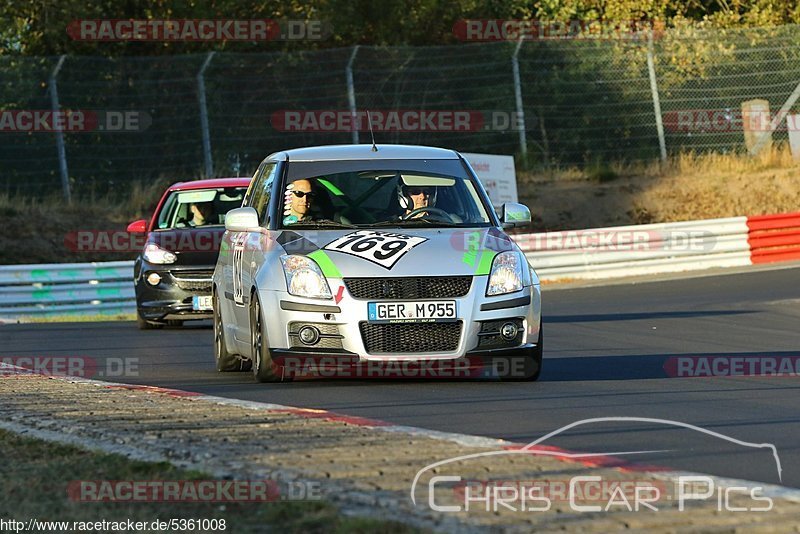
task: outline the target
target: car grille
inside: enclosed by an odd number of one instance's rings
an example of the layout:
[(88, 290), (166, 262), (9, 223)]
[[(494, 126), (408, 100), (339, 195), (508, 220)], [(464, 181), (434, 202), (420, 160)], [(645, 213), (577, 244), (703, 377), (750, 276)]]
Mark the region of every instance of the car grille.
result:
[(452, 352), (458, 348), (462, 327), (462, 321), (441, 323), (410, 323), (372, 324), (365, 322), (360, 322), (360, 329), (365, 348), (368, 353), (411, 353)]
[(187, 270), (171, 271), (171, 274), (175, 280), (176, 285), (181, 289), (187, 291), (191, 291), (200, 294), (211, 294), (212, 286), (212, 281), (213, 271)]
[(351, 295), (357, 299), (412, 299), (435, 298), (449, 298), (462, 297), (469, 292), (472, 281), (472, 276), (448, 276), (444, 277), (411, 277), (389, 278), (345, 278), (344, 282)]

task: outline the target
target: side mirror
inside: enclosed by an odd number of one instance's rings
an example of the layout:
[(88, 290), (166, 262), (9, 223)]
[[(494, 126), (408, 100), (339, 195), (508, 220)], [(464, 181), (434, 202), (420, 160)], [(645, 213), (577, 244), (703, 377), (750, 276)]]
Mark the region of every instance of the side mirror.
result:
[(513, 228), (513, 227), (526, 225), (531, 223), (531, 216), (530, 211), (525, 205), (518, 203), (505, 203), (502, 207), (502, 213), (501, 220), (504, 228)]
[(234, 232), (243, 232), (256, 231), (260, 229), (259, 218), (255, 209), (251, 207), (242, 207), (228, 211), (225, 217), (225, 226), (226, 230)]
[(127, 232), (133, 234), (142, 234), (146, 233), (147, 229), (147, 220), (141, 219), (130, 223), (127, 227)]

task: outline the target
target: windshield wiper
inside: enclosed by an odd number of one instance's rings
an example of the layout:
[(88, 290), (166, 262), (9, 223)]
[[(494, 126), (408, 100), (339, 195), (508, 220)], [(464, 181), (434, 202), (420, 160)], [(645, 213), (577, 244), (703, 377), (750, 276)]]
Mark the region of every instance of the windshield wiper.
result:
[(315, 228), (319, 229), (324, 228), (358, 228), (358, 225), (344, 223), (327, 219), (321, 219), (316, 221), (304, 222), (300, 223), (300, 222), (288, 225), (285, 225), (287, 229), (302, 228)]
[(401, 227), (424, 226), (439, 225), (449, 227), (461, 227), (462, 225), (458, 223), (454, 223), (449, 221), (445, 221), (441, 219), (434, 219), (417, 218), (412, 219), (389, 221), (384, 221), (362, 225), (364, 227), (383, 227), (388, 226)]

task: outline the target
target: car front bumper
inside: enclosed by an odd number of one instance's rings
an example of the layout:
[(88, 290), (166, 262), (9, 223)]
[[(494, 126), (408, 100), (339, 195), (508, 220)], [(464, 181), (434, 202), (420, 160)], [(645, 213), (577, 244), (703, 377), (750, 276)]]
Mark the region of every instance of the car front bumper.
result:
[[(349, 295), (345, 287), (343, 293), (332, 287), (333, 294), (341, 294), (341, 301), (309, 299), (293, 296), (284, 291), (263, 290), (259, 292), (265, 332), (272, 352), (307, 358), (311, 355), (335, 357), (341, 355), (348, 359), (356, 358), (360, 362), (389, 362), (447, 360), (495, 356), (537, 346), (541, 321), (541, 294), (539, 285), (528, 286), (515, 293), (494, 297), (485, 297), (486, 276), (476, 276), (469, 293), (462, 297), (451, 299), (457, 302), (458, 339), (453, 341), (449, 350), (417, 351), (401, 340), (402, 350), (372, 350), (367, 346), (364, 325), (368, 323), (368, 303), (376, 300), (356, 299)], [(515, 321), (519, 326), (518, 336), (510, 341), (499, 340), (491, 334), (495, 327), (507, 321)], [(432, 333), (447, 328), (455, 331), (456, 327), (449, 323), (411, 323), (405, 330), (419, 336), (428, 335), (422, 330), (430, 328)], [(314, 326), (322, 335), (318, 344), (304, 345), (296, 334), (303, 325)], [(487, 338), (492, 338), (491, 343), (486, 343)]]
[[(205, 319), (213, 317), (213, 310), (195, 310), (193, 303), (193, 296), (211, 296), (213, 266), (194, 266), (154, 265), (143, 262), (135, 271), (135, 286), (137, 309), (142, 318), (149, 321), (157, 322), (169, 320), (186, 320)], [(154, 286), (147, 282), (146, 277), (153, 272), (157, 273), (161, 278), (160, 282)]]

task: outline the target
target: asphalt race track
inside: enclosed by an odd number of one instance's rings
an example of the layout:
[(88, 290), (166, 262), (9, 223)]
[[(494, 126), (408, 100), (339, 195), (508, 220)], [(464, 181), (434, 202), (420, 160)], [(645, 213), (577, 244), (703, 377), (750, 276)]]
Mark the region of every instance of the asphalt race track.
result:
[[(0, 325), (0, 357), (41, 356), (86, 356), (96, 359), (103, 370), (105, 358), (138, 358), (139, 377), (101, 379), (183, 389), (227, 397), (323, 409), (443, 431), (482, 435), (524, 442), (535, 440), (563, 426), (587, 418), (623, 416), (666, 419), (694, 425), (746, 442), (775, 444), (781, 460), (784, 486), (800, 487), (800, 380), (799, 376), (669, 377), (677, 357), (800, 357), (800, 267), (647, 283), (544, 290), (545, 366), (539, 383), (502, 383), (491, 381), (378, 380), (316, 380), (282, 384), (255, 384), (249, 373), (216, 373), (212, 359), (212, 332), (209, 322), (185, 328), (140, 332), (133, 323), (69, 323)], [(544, 443), (582, 452), (661, 451), (624, 457), (641, 462), (726, 477), (780, 483), (771, 451), (749, 447), (697, 431), (657, 423), (605, 422), (579, 426), (549, 439)]]

